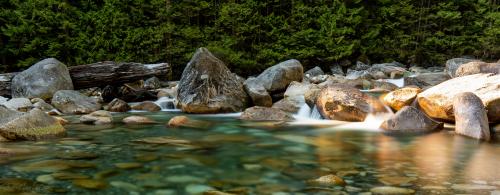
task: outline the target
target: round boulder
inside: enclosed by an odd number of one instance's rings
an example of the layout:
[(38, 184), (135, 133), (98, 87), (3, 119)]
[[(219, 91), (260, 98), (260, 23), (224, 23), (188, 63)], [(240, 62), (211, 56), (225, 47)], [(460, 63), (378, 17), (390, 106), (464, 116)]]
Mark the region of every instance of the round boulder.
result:
[(80, 117), (80, 122), (84, 123), (85, 124), (96, 124), (94, 125), (108, 124), (112, 123), (113, 118), (110, 112), (102, 110), (100, 110), (91, 113), (87, 115), (84, 115)]
[(141, 110), (151, 112), (156, 112), (161, 111), (161, 107), (154, 103), (155, 102), (149, 101), (145, 101), (130, 107), (134, 110)]
[(272, 105), (272, 98), (263, 85), (258, 82), (256, 78), (252, 77), (250, 77), (244, 82), (244, 86), (245, 90), (252, 100), (253, 104), (253, 105), (258, 106), (271, 107)]
[(404, 106), (406, 107), (401, 108), (397, 113), (387, 120), (382, 123), (381, 128), (385, 130), (389, 133), (426, 133), (441, 129), (443, 128), (443, 123), (436, 122), (427, 116), (419, 110), (413, 107), (409, 106)]
[(65, 114), (87, 114), (101, 109), (101, 106), (96, 99), (82, 95), (82, 94), (76, 91), (70, 90), (60, 90), (55, 93), (52, 99), (52, 105)]
[(126, 102), (120, 99), (116, 98), (115, 97), (108, 105), (107, 110), (111, 112), (126, 112), (130, 110), (131, 108)]
[(62, 63), (56, 59), (52, 58), (48, 58), (41, 61), (35, 64), (28, 69), (16, 75), (13, 79), (11, 88), (13, 97), (20, 97), (33, 98), (38, 97), (44, 99), (51, 99), (54, 93), (60, 90), (73, 90), (73, 84), (68, 70), (66, 66)]
[(257, 79), (264, 87), (270, 94), (277, 91), (282, 91), (286, 89), (289, 84), (293, 81), (302, 81), (304, 73), (302, 64), (298, 60), (292, 59), (278, 64), (268, 68), (257, 77)]
[(387, 105), (396, 111), (401, 109), (402, 107), (411, 105), (417, 96), (422, 91), (419, 87), (407, 86), (409, 87), (404, 87), (399, 89), (393, 90), (395, 91), (390, 92), (381, 98), (383, 103)]
[(488, 118), (482, 102), (480, 98), (473, 93), (468, 92), (456, 94), (453, 100), (453, 108), (455, 116), (455, 132), (459, 134), (471, 137), (477, 139), (490, 140), (491, 136), (488, 122)]

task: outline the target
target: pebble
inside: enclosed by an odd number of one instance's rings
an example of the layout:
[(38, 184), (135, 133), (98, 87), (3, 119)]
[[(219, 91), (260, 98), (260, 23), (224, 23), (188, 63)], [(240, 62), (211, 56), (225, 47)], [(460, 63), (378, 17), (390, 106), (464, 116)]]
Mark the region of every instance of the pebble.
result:
[(138, 192), (143, 190), (139, 187), (133, 184), (127, 182), (119, 181), (113, 181), (109, 183), (111, 184), (110, 185), (117, 188), (121, 188), (124, 189), (128, 191), (134, 191)]
[(108, 186), (107, 185), (104, 181), (99, 180), (83, 179), (76, 179), (78, 180), (73, 180), (73, 185), (83, 188), (90, 189), (104, 189)]
[(40, 182), (41, 183), (48, 184), (52, 184), (56, 182), (53, 176), (49, 174), (45, 174), (47, 175), (40, 175), (36, 177), (36, 181)]
[(190, 194), (201, 194), (206, 191), (210, 191), (215, 190), (215, 189), (209, 186), (197, 184), (190, 184), (185, 187), (185, 191)]
[(166, 181), (174, 183), (203, 183), (207, 180), (203, 178), (186, 175), (173, 175), (175, 176), (170, 176), (165, 179)]
[(399, 194), (397, 195), (404, 194), (414, 194), (415, 192), (414, 190), (405, 188), (395, 187), (387, 186), (384, 186), (380, 187), (375, 187), (370, 189), (370, 190), (373, 194), (388, 195), (394, 195)]
[(363, 189), (352, 186), (346, 186), (346, 188), (345, 188), (347, 192), (353, 193), (356, 192), (361, 192), (362, 190)]
[(326, 186), (334, 186), (338, 185), (342, 186), (346, 185), (345, 181), (341, 178), (335, 175), (332, 174), (328, 175), (322, 176), (316, 179), (312, 180), (309, 181), (310, 184)]

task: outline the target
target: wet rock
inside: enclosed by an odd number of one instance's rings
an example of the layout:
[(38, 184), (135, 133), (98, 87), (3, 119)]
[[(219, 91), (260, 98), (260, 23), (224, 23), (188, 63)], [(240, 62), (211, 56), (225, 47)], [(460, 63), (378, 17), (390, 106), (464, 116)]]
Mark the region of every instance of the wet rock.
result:
[(462, 65), (457, 69), (456, 74), (455, 76), (458, 77), (475, 74), (484, 73), (488, 73), (499, 74), (500, 72), (500, 63), (489, 63), (478, 61), (473, 61), (475, 62), (470, 62)]
[(199, 48), (185, 68), (178, 86), (178, 106), (183, 112), (192, 113), (213, 113), (236, 112), (243, 110), (248, 104), (248, 97), (244, 89), (242, 80), (237, 75), (233, 73), (225, 66), (223, 62), (214, 56), (205, 48)]
[(142, 102), (136, 105), (131, 106), (132, 109), (135, 110), (141, 110), (151, 112), (156, 112), (161, 111), (161, 107), (154, 103), (155, 102), (148, 101), (144, 101), (146, 102)]
[(144, 81), (144, 83), (143, 88), (147, 90), (158, 89), (162, 87), (161, 82), (157, 77), (152, 77)]
[(33, 105), (29, 99), (25, 98), (13, 98), (3, 104), (6, 108), (17, 111), (26, 112), (30, 110), (33, 106)]
[(410, 189), (397, 187), (387, 186), (384, 186), (380, 187), (375, 187), (370, 189), (370, 192), (374, 194), (375, 195), (397, 195), (410, 194), (414, 194), (415, 192), (414, 190)]
[(116, 98), (115, 97), (108, 105), (107, 110), (111, 112), (126, 112), (132, 109), (131, 108), (125, 101), (124, 101), (120, 99)]
[(98, 158), (98, 156), (97, 154), (81, 151), (72, 151), (68, 152), (58, 153), (56, 156), (57, 158), (69, 160), (89, 160)]
[(276, 108), (272, 108), (256, 106), (254, 107), (248, 108), (244, 111), (240, 117), (240, 119), (244, 120), (259, 121), (292, 121), (294, 120), (293, 116), (289, 113)]
[(398, 186), (410, 184), (410, 183), (415, 181), (418, 179), (410, 177), (394, 176), (385, 176), (381, 178), (380, 177), (379, 181), (384, 184), (387, 185), (391, 185), (393, 186), (398, 185)]
[(454, 58), (446, 61), (445, 67), (445, 71), (451, 78), (455, 77), (455, 74), (459, 67), (464, 64), (475, 61), (479, 61), (478, 60), (465, 58)]
[(104, 102), (109, 102), (116, 98), (120, 96), (117, 87), (111, 85), (107, 85), (102, 89), (101, 96)]
[(293, 81), (302, 81), (303, 77), (303, 67), (299, 61), (294, 59), (290, 59), (268, 68), (257, 77), (257, 79), (264, 87), (269, 93), (273, 93), (277, 91), (281, 91), (285, 90), (288, 85)]
[(455, 132), (459, 134), (471, 137), (477, 139), (490, 140), (491, 138), (487, 115), (482, 102), (480, 98), (473, 93), (469, 92), (463, 92), (455, 95), (453, 102), (453, 109), (455, 117)]
[(471, 92), (480, 98), (487, 111), (488, 121), (492, 123), (500, 122), (500, 75), (486, 74), (477, 74), (460, 77), (457, 77), (430, 88), (417, 95), (417, 100), (420, 107), (425, 113), (431, 117), (451, 121), (455, 120), (453, 109), (453, 98), (458, 94), (464, 92)]
[(48, 138), (64, 136), (65, 135), (65, 131), (64, 127), (53, 118), (42, 111), (38, 109), (34, 109), (27, 113), (20, 113), (16, 111), (12, 111), (0, 106), (0, 136), (10, 140), (38, 140)]
[(37, 176), (35, 180), (38, 182), (46, 184), (54, 184), (56, 182), (54, 178), (49, 174), (45, 174), (47, 175), (41, 175)]
[(123, 119), (122, 122), (126, 124), (152, 124), (157, 123), (157, 122), (147, 117), (141, 116), (130, 116)]
[(272, 105), (272, 99), (270, 95), (264, 87), (256, 78), (252, 77), (250, 77), (244, 82), (244, 86), (245, 90), (252, 100), (253, 104), (253, 105), (258, 106), (271, 107)]
[(382, 123), (381, 128), (385, 130), (389, 133), (425, 133), (434, 131), (443, 128), (443, 124), (435, 121), (428, 117), (421, 111), (413, 107), (409, 106), (404, 106), (406, 107), (401, 108), (398, 112), (389, 119)]
[(176, 116), (172, 118), (171, 118), (168, 123), (168, 126), (171, 127), (178, 127), (184, 125), (188, 123), (190, 119), (188, 117), (184, 116)]
[(309, 78), (321, 75), (324, 75), (325, 74), (321, 68), (317, 66), (305, 72), (304, 75), (305, 78)]
[(166, 178), (165, 181), (173, 183), (202, 183), (206, 182), (206, 179), (204, 178), (194, 176), (186, 175), (171, 175)]
[(326, 186), (345, 186), (346, 184), (344, 180), (336, 175), (331, 174), (329, 175), (325, 175), (313, 180), (309, 180), (308, 183), (313, 185)]
[(337, 84), (326, 87), (322, 90), (319, 95), (316, 102), (316, 106), (324, 118), (329, 119), (347, 121), (363, 121), (369, 112), (374, 111), (378, 111), (383, 108), (385, 112), (385, 109), (382, 104), (381, 108), (373, 107), (372, 103), (379, 101), (361, 92), (357, 89), (344, 85)]
[(285, 98), (273, 104), (272, 108), (276, 108), (282, 110), (286, 112), (293, 113), (297, 113), (302, 105), (303, 105), (305, 101), (303, 97), (296, 97), (294, 98)]
[(97, 125), (108, 124), (112, 123), (113, 119), (113, 118), (110, 112), (102, 110), (101, 110), (90, 113), (91, 114), (85, 115), (84, 115), (80, 117), (80, 122), (81, 122), (85, 124), (92, 124)]
[(86, 163), (81, 162), (77, 162), (61, 160), (44, 160), (40, 161), (32, 162), (29, 163), (12, 166), (15, 171), (24, 172), (56, 172), (66, 170), (73, 168), (79, 168), (77, 167), (84, 168), (89, 168)]
[(69, 121), (61, 117), (53, 116), (53, 117), (59, 124), (64, 125), (69, 124)]
[(449, 75), (443, 72), (437, 72), (433, 73), (424, 73), (409, 77), (404, 77), (404, 85), (407, 86), (412, 85), (417, 86), (423, 89), (440, 84), (441, 83), (450, 79)]
[(401, 109), (402, 107), (411, 105), (417, 96), (422, 91), (420, 88), (416, 87), (408, 86), (409, 87), (405, 87), (398, 89), (397, 89), (387, 94), (382, 98), (382, 102), (390, 107), (396, 111)]
[(100, 110), (101, 106), (96, 99), (90, 97), (84, 96), (77, 91), (67, 90), (60, 90), (62, 91), (57, 91), (54, 95), (52, 99), (52, 105), (62, 112), (66, 114), (87, 114), (95, 111)]
[(44, 99), (51, 99), (54, 93), (60, 90), (73, 90), (73, 84), (67, 68), (64, 64), (57, 60), (53, 58), (49, 58), (41, 61), (35, 64), (26, 70), (18, 74), (13, 78), (12, 83), (12, 97), (20, 97), (33, 98), (38, 97)]
[(89, 179), (75, 179), (77, 180), (73, 180), (73, 185), (75, 185), (75, 186), (87, 189), (95, 189), (93, 190), (100, 189), (104, 189), (108, 187), (108, 185), (105, 181)]

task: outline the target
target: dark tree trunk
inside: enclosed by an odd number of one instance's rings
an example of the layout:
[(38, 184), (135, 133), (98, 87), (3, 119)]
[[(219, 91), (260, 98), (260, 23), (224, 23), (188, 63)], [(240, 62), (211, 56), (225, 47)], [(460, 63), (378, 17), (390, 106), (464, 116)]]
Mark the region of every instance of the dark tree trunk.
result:
[(98, 62), (98, 63), (69, 67), (69, 70), (75, 89), (83, 89), (93, 87), (103, 87), (107, 85), (118, 85), (129, 82), (133, 82), (142, 79), (146, 79), (155, 76), (162, 80), (166, 80), (170, 79), (172, 72), (171, 65), (167, 63), (151, 64), (146, 64), (123, 62), (117, 62), (108, 61), (104, 62)]
[[(167, 63), (147, 64), (124, 62), (119, 62), (105, 61), (91, 64), (69, 67), (69, 72), (75, 89), (84, 89), (94, 87), (103, 87), (107, 85), (120, 85), (126, 83), (149, 78), (154, 76), (162, 80), (170, 80), (172, 76), (172, 69), (171, 65)], [(0, 96), (9, 97), (11, 96), (11, 80), (17, 73), (4, 73), (0, 75)]]

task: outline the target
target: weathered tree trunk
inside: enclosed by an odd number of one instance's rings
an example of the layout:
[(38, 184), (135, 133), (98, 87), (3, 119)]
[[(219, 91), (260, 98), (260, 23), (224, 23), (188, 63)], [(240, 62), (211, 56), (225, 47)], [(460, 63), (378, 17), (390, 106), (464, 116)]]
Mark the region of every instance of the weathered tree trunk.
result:
[(75, 89), (83, 89), (93, 87), (100, 87), (108, 85), (114, 85), (137, 81), (137, 80), (144, 79), (155, 76), (162, 80), (170, 79), (172, 72), (171, 65), (167, 63), (151, 64), (145, 64), (125, 62), (118, 62), (107, 61), (90, 64), (69, 67), (69, 70)]
[(15, 73), (6, 73), (0, 74), (0, 96), (9, 97), (11, 96), (11, 82), (13, 77), (19, 73), (17, 72), (13, 72)]
[[(120, 62), (107, 61), (90, 64), (69, 67), (69, 72), (75, 89), (84, 89), (94, 87), (103, 87), (107, 85), (118, 85), (129, 82), (133, 82), (142, 79), (146, 79), (154, 76), (159, 78), (161, 80), (167, 80), (171, 79), (172, 73), (172, 68), (170, 64), (166, 63), (150, 64), (146, 64), (126, 62)], [(11, 81), (14, 76), (18, 74), (17, 72), (13, 73), (6, 73), (0, 74), (0, 96), (11, 97)]]

